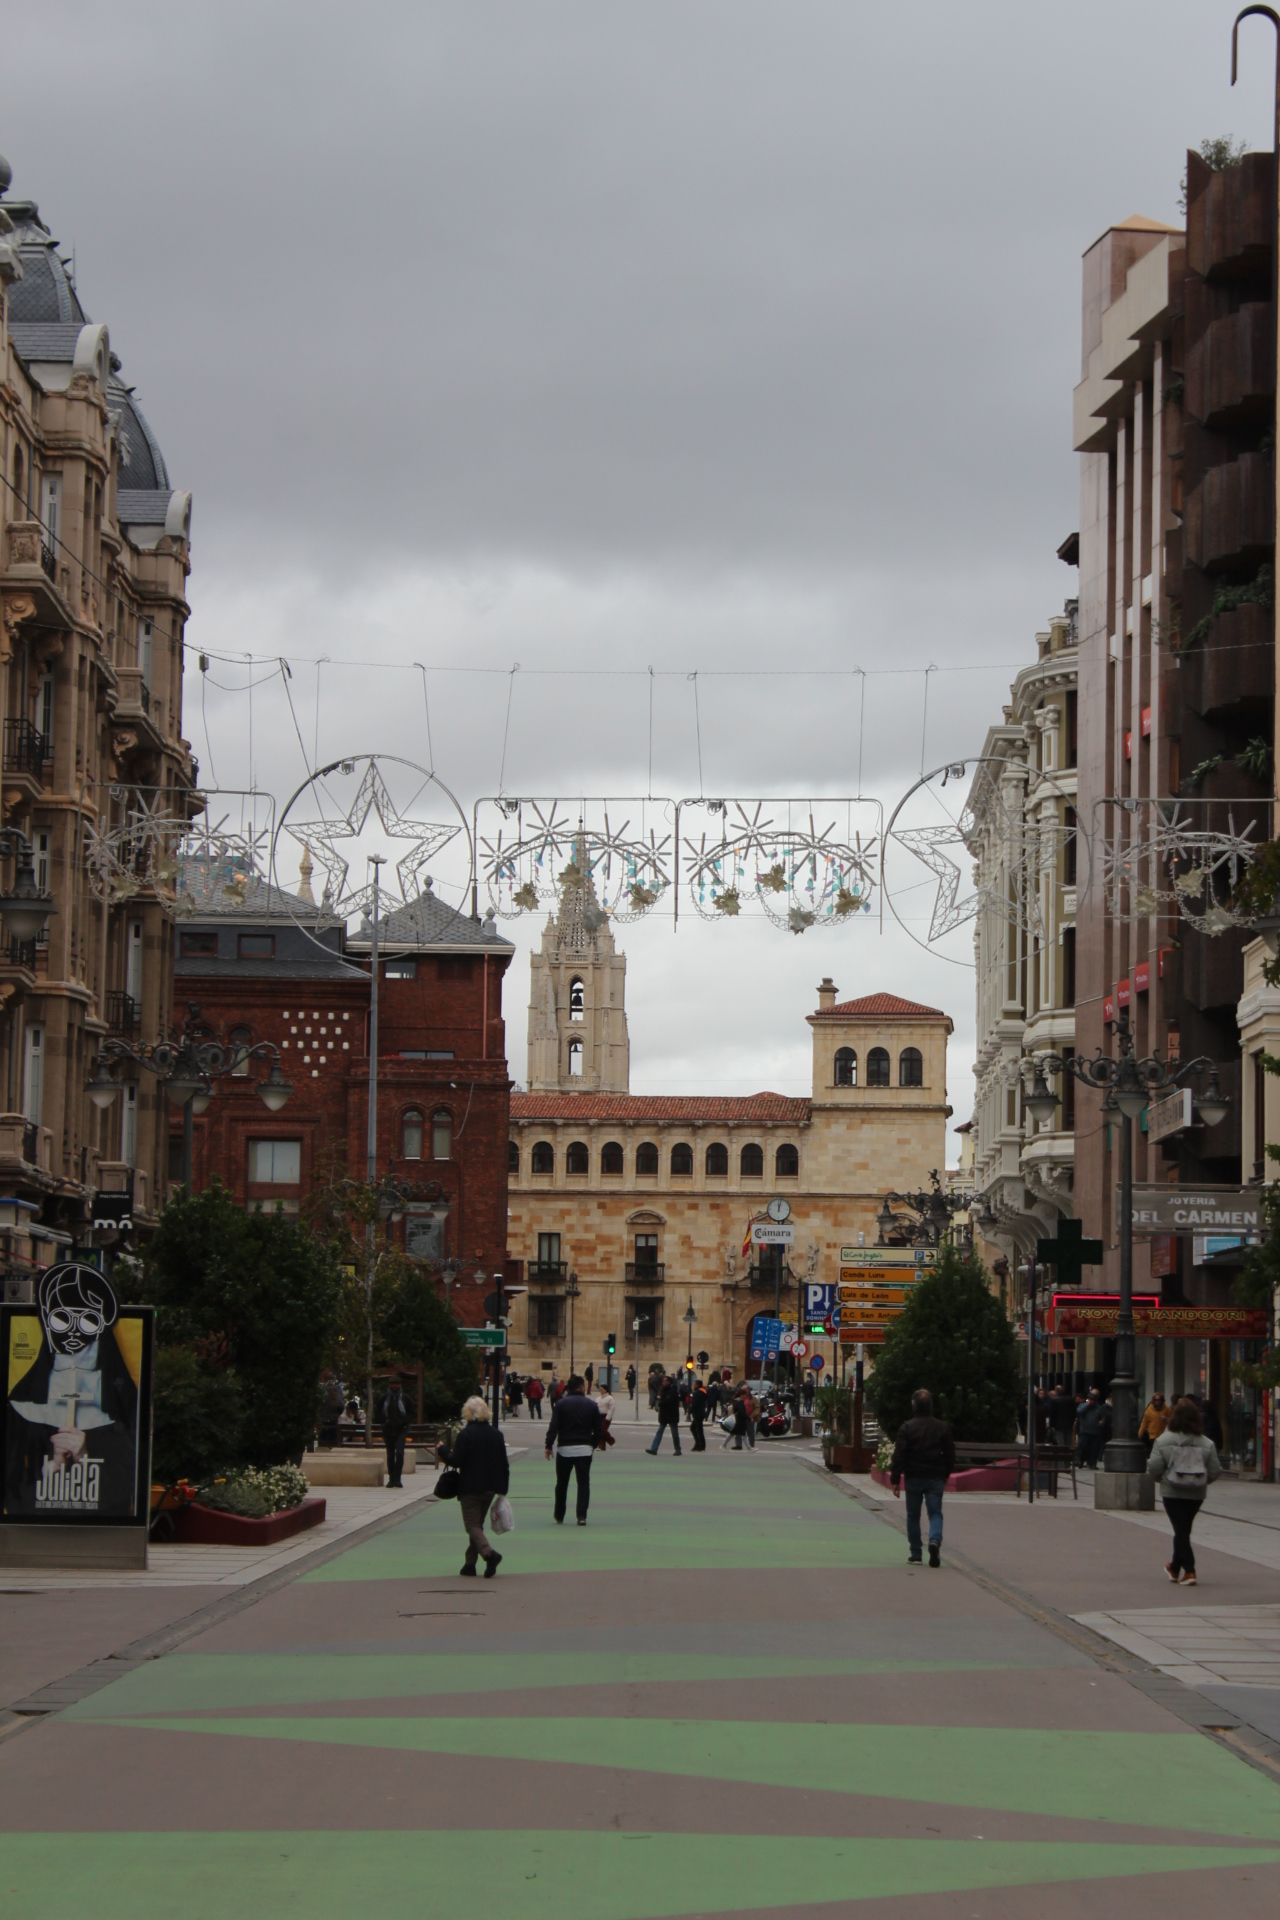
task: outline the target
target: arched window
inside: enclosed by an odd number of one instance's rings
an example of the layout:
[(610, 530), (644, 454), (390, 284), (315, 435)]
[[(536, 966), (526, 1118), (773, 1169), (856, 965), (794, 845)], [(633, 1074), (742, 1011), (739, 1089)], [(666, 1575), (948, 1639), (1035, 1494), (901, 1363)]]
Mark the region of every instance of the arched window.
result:
[(680, 1143), (672, 1147), (670, 1169), (673, 1177), (690, 1177), (693, 1172), (693, 1158), (692, 1147), (685, 1143)]
[(531, 1155), (531, 1173), (546, 1175), (554, 1173), (554, 1149), (549, 1141), (539, 1141), (533, 1145)]
[(857, 1076), (858, 1066), (856, 1050), (844, 1046), (837, 1051), (834, 1058), (834, 1085), (856, 1087), (858, 1083)]
[[(401, 1157), (407, 1160), (418, 1160), (422, 1159), (423, 1141), (423, 1116), (420, 1111), (411, 1109), (403, 1114), (401, 1122)], [(448, 1157), (447, 1153), (443, 1157)]]
[(763, 1150), (759, 1144), (748, 1144), (742, 1148), (740, 1158), (740, 1175), (746, 1177), (757, 1177), (763, 1175), (764, 1167)]
[(645, 1141), (636, 1148), (636, 1175), (656, 1175), (659, 1170), (659, 1157), (656, 1145)]
[(589, 1151), (585, 1142), (575, 1141), (568, 1146), (566, 1154), (566, 1173), (570, 1175), (585, 1175), (589, 1173)]
[(789, 1143), (778, 1146), (775, 1155), (775, 1174), (779, 1176), (797, 1176), (799, 1172), (799, 1161), (797, 1148)]
[(517, 1141), (511, 1140), (508, 1146), (508, 1173), (518, 1175), (520, 1170), (520, 1151)]
[(923, 1087), (923, 1061), (921, 1051), (913, 1047), (902, 1049), (899, 1060), (899, 1087)]
[(569, 997), (569, 1017), (572, 1023), (583, 1022), (585, 1015), (585, 988), (581, 977), (576, 977), (570, 982)]
[(601, 1172), (605, 1175), (621, 1176), (624, 1172), (624, 1155), (622, 1145), (616, 1142), (608, 1142), (603, 1147), (601, 1153)]
[(432, 1114), (432, 1159), (438, 1161), (446, 1161), (451, 1158), (452, 1138), (452, 1117), (448, 1110), (438, 1109)]
[(583, 1073), (583, 1045), (581, 1040), (575, 1039), (570, 1042), (568, 1048), (568, 1072), (570, 1077), (581, 1077)]
[(872, 1048), (867, 1057), (867, 1087), (886, 1088), (890, 1086), (890, 1056), (884, 1048)]
[(233, 1029), (229, 1036), (229, 1044), (232, 1056), (231, 1077), (248, 1077), (250, 1069), (249, 1049), (252, 1044), (252, 1033), (248, 1027), (240, 1026)]
[(708, 1177), (723, 1177), (728, 1175), (728, 1148), (722, 1143), (712, 1143), (706, 1148), (705, 1170)]

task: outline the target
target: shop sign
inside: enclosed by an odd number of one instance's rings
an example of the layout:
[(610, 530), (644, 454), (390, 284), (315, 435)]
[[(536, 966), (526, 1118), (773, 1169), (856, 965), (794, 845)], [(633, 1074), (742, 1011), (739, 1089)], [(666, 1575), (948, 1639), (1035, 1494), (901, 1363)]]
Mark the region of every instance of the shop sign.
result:
[(1190, 1087), (1183, 1087), (1150, 1104), (1146, 1114), (1148, 1138), (1154, 1143), (1169, 1137), (1192, 1124), (1192, 1095)]
[(1136, 1185), (1133, 1189), (1132, 1223), (1134, 1234), (1187, 1234), (1202, 1232), (1255, 1235), (1261, 1232), (1261, 1189), (1220, 1186), (1176, 1186)]
[[(1259, 1340), (1267, 1338), (1267, 1311), (1234, 1307), (1161, 1306), (1155, 1296), (1135, 1296), (1133, 1312), (1135, 1333), (1140, 1337), (1157, 1338)], [(1119, 1313), (1118, 1295), (1084, 1297), (1056, 1294), (1052, 1311), (1052, 1330), (1057, 1336), (1111, 1338), (1116, 1336)]]
[(1113, 994), (1105, 994), (1102, 1003), (1104, 1024), (1113, 1024), (1116, 1016), (1115, 998)]
[(1154, 1235), (1151, 1239), (1149, 1250), (1151, 1278), (1162, 1278), (1176, 1275), (1178, 1268), (1177, 1235)]
[(1131, 1003), (1131, 981), (1127, 977), (1119, 980), (1116, 985), (1116, 1005), (1121, 1008), (1127, 1008)]
[(1135, 993), (1148, 993), (1150, 985), (1150, 961), (1143, 961), (1135, 964), (1133, 975), (1133, 985)]

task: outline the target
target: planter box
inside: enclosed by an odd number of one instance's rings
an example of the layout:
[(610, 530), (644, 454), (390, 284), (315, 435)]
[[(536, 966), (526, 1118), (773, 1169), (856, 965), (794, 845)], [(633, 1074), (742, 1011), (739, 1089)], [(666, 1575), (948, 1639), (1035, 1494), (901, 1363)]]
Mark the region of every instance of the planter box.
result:
[(250, 1545), (269, 1546), (320, 1525), (326, 1519), (326, 1502), (319, 1498), (307, 1498), (298, 1506), (261, 1518), (253, 1518), (232, 1514), (193, 1502), (174, 1515), (175, 1539), (182, 1544)]
[(873, 1450), (853, 1444), (824, 1439), (823, 1446), (824, 1462), (829, 1470), (836, 1473), (863, 1473), (870, 1469), (874, 1457)]
[[(994, 1462), (986, 1466), (968, 1469), (952, 1474), (945, 1484), (945, 1492), (959, 1493), (972, 1492), (999, 1492), (1016, 1491), (1019, 1479), (1019, 1462), (1015, 1459), (1005, 1462)], [(879, 1485), (891, 1487), (892, 1482), (888, 1473), (873, 1465), (870, 1477)]]

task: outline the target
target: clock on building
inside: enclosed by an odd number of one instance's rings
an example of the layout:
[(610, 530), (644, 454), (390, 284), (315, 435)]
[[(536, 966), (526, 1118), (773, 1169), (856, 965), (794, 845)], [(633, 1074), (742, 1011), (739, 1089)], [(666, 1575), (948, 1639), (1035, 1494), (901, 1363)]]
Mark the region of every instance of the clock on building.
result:
[(770, 1219), (776, 1223), (783, 1223), (790, 1217), (791, 1211), (790, 1203), (784, 1198), (776, 1197), (769, 1201), (766, 1209)]

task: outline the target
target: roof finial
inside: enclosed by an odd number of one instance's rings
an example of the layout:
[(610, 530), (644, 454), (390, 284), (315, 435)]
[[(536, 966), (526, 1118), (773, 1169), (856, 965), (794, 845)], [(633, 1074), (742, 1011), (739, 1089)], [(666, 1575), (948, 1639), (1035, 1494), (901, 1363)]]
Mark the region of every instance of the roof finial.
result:
[(5, 193), (11, 184), (13, 175), (11, 165), (4, 156), (0, 154), (0, 198)]
[(302, 857), (299, 864), (299, 878), (298, 897), (308, 905), (314, 906), (315, 902), (312, 881), (314, 867), (309, 849), (304, 846)]

